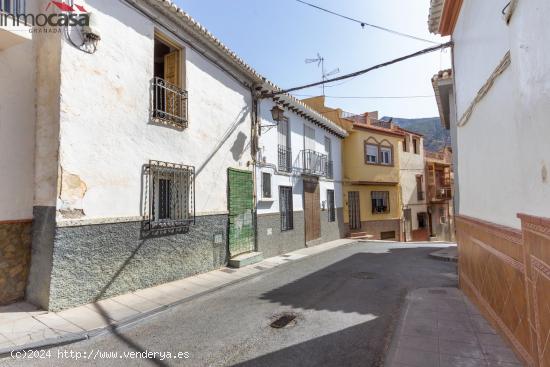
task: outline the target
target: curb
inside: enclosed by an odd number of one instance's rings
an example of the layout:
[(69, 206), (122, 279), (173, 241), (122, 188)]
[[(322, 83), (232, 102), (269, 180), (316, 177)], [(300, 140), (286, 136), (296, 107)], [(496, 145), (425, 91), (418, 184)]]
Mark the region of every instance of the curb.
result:
[(195, 294), (185, 298), (133, 316), (123, 319), (100, 328), (84, 332), (61, 336), (57, 338), (50, 338), (10, 348), (0, 348), (0, 359), (11, 357), (13, 353), (50, 348), (73, 343), (93, 338), (94, 337), (111, 333), (118, 330), (122, 330), (146, 320), (177, 306), (217, 291), (223, 288), (240, 283), (263, 274), (267, 274), (276, 269), (292, 264), (297, 263), (333, 250), (356, 244), (362, 241), (353, 241), (355, 242), (346, 243), (339, 246), (299, 258), (290, 262), (281, 263), (268, 269), (262, 270), (256, 273), (245, 276)]

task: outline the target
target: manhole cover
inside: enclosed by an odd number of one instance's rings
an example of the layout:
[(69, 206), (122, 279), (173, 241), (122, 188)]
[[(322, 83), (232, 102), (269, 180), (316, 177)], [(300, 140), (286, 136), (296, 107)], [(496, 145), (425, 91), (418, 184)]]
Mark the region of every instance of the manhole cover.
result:
[(445, 290), (429, 290), (428, 292), (432, 294), (447, 294), (447, 291)]
[(357, 273), (352, 273), (352, 277), (358, 279), (363, 279), (367, 280), (370, 279), (374, 279), (376, 278), (376, 274), (375, 273), (367, 272), (355, 272)]
[(283, 328), (292, 322), (296, 319), (297, 315), (292, 313), (286, 313), (281, 315), (280, 315), (269, 325), (273, 328)]

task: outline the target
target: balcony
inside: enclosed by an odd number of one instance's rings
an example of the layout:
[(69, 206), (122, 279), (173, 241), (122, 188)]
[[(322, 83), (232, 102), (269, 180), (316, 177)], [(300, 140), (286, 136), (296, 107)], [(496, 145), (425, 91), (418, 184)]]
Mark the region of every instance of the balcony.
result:
[(32, 39), (31, 27), (26, 24), (24, 16), (19, 17), (17, 16), (25, 14), (26, 6), (26, 0), (0, 0), (0, 51), (11, 47)]
[(152, 81), (152, 118), (154, 122), (170, 125), (180, 128), (186, 128), (188, 124), (187, 112), (188, 108), (188, 100), (187, 91), (184, 90), (175, 85), (170, 83), (159, 77), (155, 77)]
[(325, 155), (312, 150), (309, 149), (301, 151), (302, 165), (302, 173), (306, 174), (318, 176), (327, 176), (329, 167), (328, 157)]
[(292, 172), (292, 156), (291, 149), (287, 147), (282, 145), (278, 145), (278, 170), (282, 172), (286, 172), (288, 173)]
[(435, 190), (435, 198), (438, 200), (450, 200), (452, 197), (452, 189), (449, 187), (440, 187)]

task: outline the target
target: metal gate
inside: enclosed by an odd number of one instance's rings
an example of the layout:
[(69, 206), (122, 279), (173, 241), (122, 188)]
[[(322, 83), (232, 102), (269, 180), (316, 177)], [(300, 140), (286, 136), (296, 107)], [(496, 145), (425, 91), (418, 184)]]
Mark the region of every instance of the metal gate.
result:
[(228, 237), (229, 241), (229, 252), (231, 257), (244, 253), (254, 251), (254, 235), (253, 212), (253, 181), (251, 172), (228, 168), (228, 199), (229, 221)]
[(348, 194), (349, 219), (349, 225), (351, 230), (357, 229), (361, 229), (360, 211), (360, 207), (359, 192), (355, 191), (349, 191)]

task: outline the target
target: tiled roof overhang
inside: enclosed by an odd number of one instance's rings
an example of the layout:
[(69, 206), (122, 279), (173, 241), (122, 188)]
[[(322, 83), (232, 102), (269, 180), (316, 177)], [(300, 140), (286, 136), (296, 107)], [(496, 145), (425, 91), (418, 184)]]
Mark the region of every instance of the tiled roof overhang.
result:
[[(131, 0), (130, 3), (137, 3), (142, 2), (151, 5), (164, 13), (168, 16), (174, 16), (181, 21), (185, 29), (215, 50), (224, 60), (236, 68), (251, 80), (260, 96), (260, 92), (264, 91), (270, 93), (281, 91), (282, 89), (266, 78), (261, 75), (234, 52), (232, 51), (204, 27), (171, 0)], [(294, 111), (298, 111), (309, 120), (325, 128), (329, 131), (342, 138), (348, 135), (344, 129), (310, 108), (305, 104), (289, 94), (281, 94), (277, 96), (287, 108)]]

